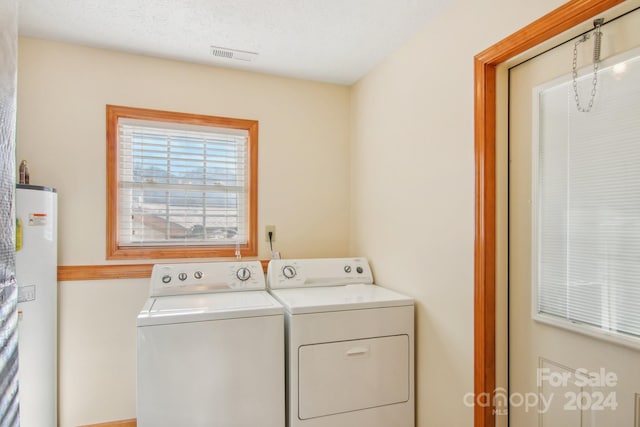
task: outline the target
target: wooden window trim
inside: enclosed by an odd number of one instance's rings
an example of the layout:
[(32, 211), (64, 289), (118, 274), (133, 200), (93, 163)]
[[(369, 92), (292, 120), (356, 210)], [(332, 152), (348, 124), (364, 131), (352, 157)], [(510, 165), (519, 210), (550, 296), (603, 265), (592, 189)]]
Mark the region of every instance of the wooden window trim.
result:
[[(120, 264), (118, 265), (89, 265), (67, 266), (58, 266), (57, 271), (57, 281), (74, 281), (97, 280), (120, 279), (145, 278), (149, 280), (154, 264)], [(260, 260), (264, 273), (267, 272), (268, 265), (270, 260)]]
[(126, 118), (228, 128), (248, 130), (249, 136), (249, 169), (250, 177), (249, 181), (248, 214), (249, 218), (248, 231), (248, 243), (238, 246), (242, 256), (257, 256), (257, 211), (258, 141), (258, 121), (250, 120), (181, 113), (119, 106), (107, 105), (106, 110), (107, 120), (107, 189), (106, 260), (188, 258), (235, 257), (236, 246), (224, 246), (158, 247), (153, 246), (141, 247), (120, 247), (118, 239), (118, 186), (119, 182), (118, 165), (118, 144), (117, 131), (118, 119)]
[[(496, 164), (496, 67), (538, 45), (623, 2), (625, 0), (572, 0), (475, 56), (474, 66), (475, 110), (475, 214), (474, 287), (474, 395), (494, 396), (496, 383), (496, 301)], [(495, 408), (491, 405), (476, 405), (474, 412), (474, 427), (495, 427)]]

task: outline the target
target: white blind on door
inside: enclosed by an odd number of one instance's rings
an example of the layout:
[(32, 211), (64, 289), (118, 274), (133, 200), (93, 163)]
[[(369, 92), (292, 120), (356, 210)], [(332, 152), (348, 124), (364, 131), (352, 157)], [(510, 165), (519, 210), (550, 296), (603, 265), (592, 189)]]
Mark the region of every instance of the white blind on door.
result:
[(119, 163), (119, 242), (120, 246), (215, 245), (243, 244), (247, 242), (248, 132), (242, 130), (128, 119), (120, 119), (118, 123)]
[[(581, 113), (576, 110), (571, 80), (539, 91), (538, 151), (537, 196), (534, 213), (536, 234), (536, 243), (537, 312), (573, 323), (588, 325), (610, 333), (640, 338), (640, 56), (600, 70), (597, 96), (591, 113)], [(590, 89), (591, 74), (579, 81), (580, 86)], [(587, 89), (584, 98), (590, 96)]]

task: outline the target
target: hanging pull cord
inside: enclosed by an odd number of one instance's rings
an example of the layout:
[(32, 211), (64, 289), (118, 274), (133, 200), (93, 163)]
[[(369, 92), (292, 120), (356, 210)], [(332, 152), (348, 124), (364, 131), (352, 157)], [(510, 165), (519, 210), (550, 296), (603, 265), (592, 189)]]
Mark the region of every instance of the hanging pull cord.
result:
[(577, 66), (577, 48), (579, 44), (584, 42), (590, 38), (591, 34), (586, 34), (581, 37), (574, 43), (573, 56), (573, 67), (572, 71), (574, 95), (577, 110), (581, 112), (591, 112), (596, 94), (597, 88), (598, 69), (600, 61), (601, 39), (603, 34), (600, 29), (604, 22), (604, 18), (600, 18), (593, 21), (595, 29), (593, 33), (594, 39), (593, 64), (593, 75), (591, 95), (587, 107), (582, 107), (579, 99), (577, 77), (578, 77)]

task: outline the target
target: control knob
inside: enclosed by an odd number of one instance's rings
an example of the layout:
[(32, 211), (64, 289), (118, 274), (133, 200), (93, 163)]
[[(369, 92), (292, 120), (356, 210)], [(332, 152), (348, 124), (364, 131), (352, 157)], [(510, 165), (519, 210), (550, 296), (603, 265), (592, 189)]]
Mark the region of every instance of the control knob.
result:
[(163, 276), (162, 277), (161, 279), (164, 284), (167, 284), (171, 282), (172, 278), (172, 277), (168, 274)]
[(186, 280), (188, 276), (187, 277), (187, 273), (182, 272), (178, 274), (178, 278), (180, 281), (184, 281)]
[(242, 267), (237, 270), (236, 275), (238, 279), (244, 282), (245, 281), (251, 278), (251, 271), (246, 267)]
[(287, 279), (291, 279), (295, 277), (297, 273), (294, 267), (289, 265), (288, 265), (283, 268), (283, 274)]
[(194, 278), (196, 279), (200, 279), (204, 276), (203, 275), (202, 271), (198, 271), (194, 272)]

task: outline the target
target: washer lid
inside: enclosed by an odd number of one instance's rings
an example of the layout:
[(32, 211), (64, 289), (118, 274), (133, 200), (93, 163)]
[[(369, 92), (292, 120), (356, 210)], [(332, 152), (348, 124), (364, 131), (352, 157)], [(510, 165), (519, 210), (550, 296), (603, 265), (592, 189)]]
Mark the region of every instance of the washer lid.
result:
[(277, 289), (269, 291), (280, 302), (290, 314), (299, 314), (349, 310), (413, 305), (414, 301), (412, 298), (373, 284), (351, 284), (342, 286), (285, 289)]
[(180, 295), (149, 298), (138, 316), (137, 321), (137, 326), (162, 325), (180, 323), (240, 318), (279, 315), (283, 315), (283, 307), (265, 291), (244, 291), (238, 292)]

